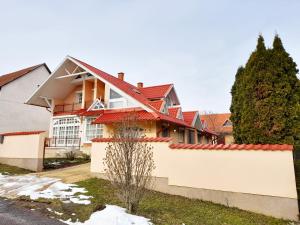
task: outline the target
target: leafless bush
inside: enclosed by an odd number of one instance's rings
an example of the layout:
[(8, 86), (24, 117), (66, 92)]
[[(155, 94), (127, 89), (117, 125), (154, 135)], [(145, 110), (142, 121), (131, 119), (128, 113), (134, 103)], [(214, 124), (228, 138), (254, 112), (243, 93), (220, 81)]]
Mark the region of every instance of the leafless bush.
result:
[(73, 160), (75, 159), (76, 155), (74, 151), (69, 151), (65, 153), (67, 159), (72, 161)]
[(106, 156), (104, 159), (105, 171), (112, 184), (118, 189), (118, 196), (124, 203), (129, 213), (137, 212), (138, 206), (146, 191), (146, 187), (150, 185), (151, 181), (151, 174), (155, 167), (153, 157), (153, 148), (149, 143), (140, 141), (140, 139), (144, 137), (142, 130), (137, 126), (136, 117), (133, 113), (124, 118), (122, 122), (115, 124), (114, 131), (112, 135), (113, 141), (109, 143), (106, 148)]

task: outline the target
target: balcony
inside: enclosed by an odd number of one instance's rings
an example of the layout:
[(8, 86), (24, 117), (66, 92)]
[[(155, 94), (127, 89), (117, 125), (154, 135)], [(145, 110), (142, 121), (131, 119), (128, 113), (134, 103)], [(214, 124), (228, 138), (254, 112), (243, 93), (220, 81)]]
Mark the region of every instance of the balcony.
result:
[(78, 103), (66, 104), (55, 105), (53, 113), (72, 113), (77, 111), (84, 108), (85, 109), (89, 108), (92, 105), (93, 101), (87, 101), (84, 103), (84, 107), (82, 108), (82, 103)]

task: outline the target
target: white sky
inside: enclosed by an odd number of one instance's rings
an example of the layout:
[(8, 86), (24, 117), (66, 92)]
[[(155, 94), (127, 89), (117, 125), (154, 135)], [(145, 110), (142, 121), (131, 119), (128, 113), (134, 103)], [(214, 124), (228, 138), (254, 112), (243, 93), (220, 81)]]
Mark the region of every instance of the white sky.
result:
[(174, 83), (184, 110), (206, 110), (216, 112), (228, 112), (231, 99), (230, 90), (234, 80), (235, 73), (239, 65), (243, 65), (255, 47), (258, 34), (262, 32), (267, 46), (271, 46), (273, 37), (276, 31), (280, 35), (285, 47), (297, 63), (300, 64), (300, 0), (226, 0), (193, 1), (159, 0), (113, 0), (109, 1), (91, 0), (44, 0), (8, 1), (0, 0), (0, 75), (45, 61), (53, 71), (67, 54), (78, 58), (113, 75), (121, 71), (125, 72), (125, 79), (129, 82), (134, 84), (140, 81), (146, 86), (164, 83)]

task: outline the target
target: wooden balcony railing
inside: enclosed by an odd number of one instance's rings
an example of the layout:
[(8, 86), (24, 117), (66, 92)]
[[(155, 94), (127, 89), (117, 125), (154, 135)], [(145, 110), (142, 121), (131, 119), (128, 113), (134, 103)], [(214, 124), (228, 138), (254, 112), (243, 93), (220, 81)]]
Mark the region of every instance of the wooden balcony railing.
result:
[(46, 138), (45, 141), (45, 147), (65, 147), (76, 148), (80, 148), (81, 139), (79, 138), (61, 137), (57, 138), (53, 137), (55, 138)]
[[(78, 110), (82, 109), (82, 103), (74, 103), (70, 104), (65, 104), (55, 105), (53, 113), (57, 113), (70, 112), (68, 113), (74, 112)], [(86, 109), (90, 107), (93, 102), (94, 101), (86, 101), (84, 105), (85, 106), (84, 108)]]

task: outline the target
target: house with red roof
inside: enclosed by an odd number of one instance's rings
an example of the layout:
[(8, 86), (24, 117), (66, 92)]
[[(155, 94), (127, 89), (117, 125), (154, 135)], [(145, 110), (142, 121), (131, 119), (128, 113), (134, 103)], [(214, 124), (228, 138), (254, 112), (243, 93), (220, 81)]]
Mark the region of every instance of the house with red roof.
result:
[(73, 57), (67, 56), (58, 67), (51, 75), (33, 94), (28, 100), (26, 104), (35, 105), (47, 108), (52, 112), (51, 122), (50, 123), (48, 147), (79, 147), (83, 149), (90, 146), (92, 138), (111, 137), (113, 130), (113, 124), (120, 122), (130, 113), (134, 113), (138, 122), (139, 126), (143, 131), (146, 137), (171, 137), (174, 143), (188, 143), (192, 144), (201, 143), (211, 143), (215, 137), (214, 133), (202, 127), (200, 117), (198, 111), (186, 112), (182, 111), (177, 93), (173, 84), (165, 84), (153, 86), (144, 86), (141, 81), (135, 85), (126, 82), (124, 73), (121, 72), (116, 76), (111, 75), (99, 69)]
[(2, 133), (20, 131), (45, 130), (49, 130), (49, 125), (50, 113), (45, 109), (32, 105), (28, 105), (24, 103), (31, 96), (33, 91), (37, 90), (40, 85), (48, 78), (51, 72), (45, 63), (36, 65), (3, 75), (0, 75), (0, 134)]
[(232, 123), (230, 119), (231, 113), (221, 113), (217, 114), (213, 113), (205, 113), (207, 114), (200, 115), (203, 129), (208, 129), (212, 131), (218, 135), (217, 142), (219, 144), (232, 144), (234, 143), (233, 132), (233, 128)]

